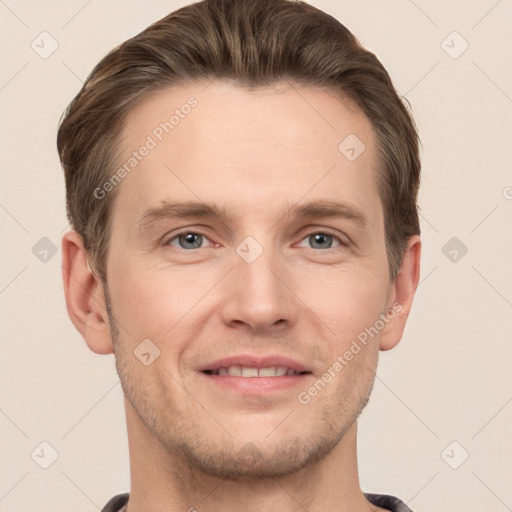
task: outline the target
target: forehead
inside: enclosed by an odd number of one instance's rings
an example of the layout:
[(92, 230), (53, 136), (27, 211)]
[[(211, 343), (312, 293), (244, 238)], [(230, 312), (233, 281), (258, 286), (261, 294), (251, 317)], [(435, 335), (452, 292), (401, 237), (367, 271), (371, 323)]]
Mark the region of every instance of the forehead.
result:
[(371, 124), (354, 103), (330, 91), (287, 83), (252, 90), (227, 82), (215, 81), (209, 84), (174, 87), (152, 94), (127, 115), (121, 137), (121, 163), (127, 171), (122, 181), (116, 208), (140, 214), (144, 208), (156, 206), (167, 198), (227, 203), (241, 210), (250, 206), (253, 214), (269, 212), (269, 206), (281, 202), (294, 203), (317, 196), (333, 201), (345, 196), (363, 208), (378, 198), (375, 177), (376, 154), (375, 139)]
[[(309, 88), (290, 82), (280, 82), (271, 86), (250, 89), (225, 81), (214, 81), (201, 86), (196, 84), (185, 87), (173, 87), (152, 93), (129, 112), (125, 120), (122, 138), (127, 149), (135, 146), (149, 136), (159, 145), (164, 145), (179, 137), (182, 144), (193, 145), (196, 149), (221, 150), (230, 144), (233, 154), (246, 151), (252, 141), (255, 146), (264, 142), (265, 147), (292, 144), (294, 151), (300, 151), (302, 147), (295, 144), (299, 141), (307, 145), (322, 143), (337, 151), (340, 138), (351, 133), (357, 134), (367, 145), (374, 145), (371, 123), (352, 100), (330, 89)], [(243, 143), (244, 147), (237, 146), (237, 142)], [(183, 139), (192, 134), (193, 138)]]

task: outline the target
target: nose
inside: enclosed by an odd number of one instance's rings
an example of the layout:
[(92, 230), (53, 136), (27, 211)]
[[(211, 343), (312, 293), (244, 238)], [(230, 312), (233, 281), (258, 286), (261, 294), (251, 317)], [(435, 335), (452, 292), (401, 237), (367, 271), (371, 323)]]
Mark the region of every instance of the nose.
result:
[(272, 254), (272, 249), (265, 250), (254, 262), (249, 262), (235, 254), (235, 260), (234, 267), (224, 285), (224, 299), (221, 313), (224, 323), (232, 327), (249, 329), (255, 333), (279, 333), (295, 324), (299, 311), (300, 303), (294, 294), (291, 273), (286, 270), (284, 263), (280, 261), (277, 255)]

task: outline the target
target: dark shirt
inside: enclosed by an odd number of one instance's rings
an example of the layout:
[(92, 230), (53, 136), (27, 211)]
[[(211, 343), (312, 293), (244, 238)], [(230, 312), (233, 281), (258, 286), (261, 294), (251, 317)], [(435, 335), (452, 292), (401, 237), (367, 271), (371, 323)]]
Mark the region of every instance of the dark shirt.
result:
[[(393, 512), (413, 512), (410, 508), (398, 498), (392, 496), (386, 495), (373, 494), (365, 493), (365, 496), (370, 503), (390, 511)], [(129, 494), (125, 493), (116, 496), (111, 499), (103, 509), (102, 512), (124, 512), (124, 506), (128, 503)]]

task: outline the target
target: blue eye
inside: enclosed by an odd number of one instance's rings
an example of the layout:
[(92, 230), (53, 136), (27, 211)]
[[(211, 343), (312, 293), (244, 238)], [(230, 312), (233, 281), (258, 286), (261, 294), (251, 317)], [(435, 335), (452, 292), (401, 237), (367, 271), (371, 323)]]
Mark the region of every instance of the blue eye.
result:
[(311, 248), (318, 249), (329, 249), (333, 248), (333, 242), (337, 243), (334, 247), (344, 245), (338, 237), (329, 233), (325, 232), (312, 232), (302, 240), (308, 240)]
[[(198, 232), (186, 231), (177, 234), (166, 242), (165, 244), (179, 249), (190, 250), (201, 248), (209, 245), (207, 243), (209, 240), (206, 235)], [(324, 231), (317, 231), (310, 233), (301, 240), (302, 243), (307, 240), (309, 248), (324, 250), (346, 245), (338, 236)], [(305, 247), (303, 244), (301, 247)]]
[(202, 243), (206, 237), (200, 233), (190, 232), (185, 232), (175, 236), (166, 243), (176, 248), (176, 246), (173, 242), (177, 241), (180, 249), (196, 249), (202, 247)]

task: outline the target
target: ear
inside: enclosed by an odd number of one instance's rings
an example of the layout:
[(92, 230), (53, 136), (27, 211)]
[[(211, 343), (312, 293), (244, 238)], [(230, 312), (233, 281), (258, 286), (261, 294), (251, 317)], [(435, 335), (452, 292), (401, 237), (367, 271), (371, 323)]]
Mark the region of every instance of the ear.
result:
[(113, 348), (110, 333), (108, 316), (105, 305), (104, 289), (100, 280), (89, 268), (82, 239), (76, 231), (69, 231), (62, 237), (62, 273), (67, 310), (70, 318), (74, 325), (81, 334), (92, 351), (101, 354), (113, 353)]
[(417, 234), (408, 239), (407, 246), (400, 267), (399, 271), (391, 288), (390, 298), (388, 304), (388, 318), (390, 319), (381, 332), (380, 349), (384, 351), (394, 348), (398, 344), (402, 337), (418, 284), (420, 271), (421, 239)]

